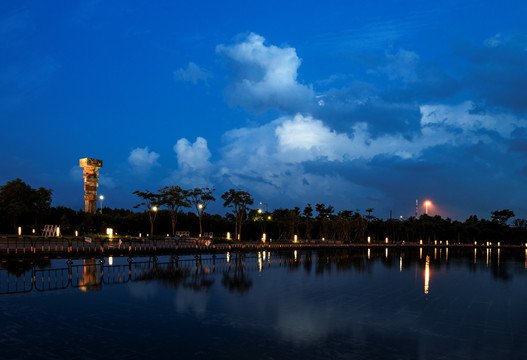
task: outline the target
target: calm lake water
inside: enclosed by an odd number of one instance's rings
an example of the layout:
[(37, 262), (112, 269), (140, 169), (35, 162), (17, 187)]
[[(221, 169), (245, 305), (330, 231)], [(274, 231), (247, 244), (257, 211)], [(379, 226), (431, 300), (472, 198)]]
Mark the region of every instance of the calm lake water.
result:
[(527, 253), (522, 249), (438, 249), (357, 248), (337, 251), (303, 251), (217, 254), (211, 255), (159, 256), (155, 258), (113, 258), (41, 260), (35, 263), (14, 261), (0, 263), (0, 333), (1, 359), (68, 358), (120, 358), (295, 359), (524, 359), (527, 353)]

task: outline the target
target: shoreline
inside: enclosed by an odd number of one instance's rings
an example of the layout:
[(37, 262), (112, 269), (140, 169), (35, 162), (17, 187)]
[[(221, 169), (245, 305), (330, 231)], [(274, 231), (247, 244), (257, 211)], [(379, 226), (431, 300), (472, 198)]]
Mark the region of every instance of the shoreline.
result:
[(80, 256), (108, 256), (147, 255), (205, 253), (269, 251), (299, 250), (338, 249), (365, 248), (380, 248), (411, 249), (415, 248), (484, 249), (527, 249), (527, 244), (518, 245), (485, 242), (480, 244), (451, 244), (441, 241), (424, 244), (412, 242), (398, 243), (383, 242), (371, 243), (345, 243), (341, 241), (281, 242), (261, 243), (263, 242), (221, 242), (213, 243), (194, 238), (182, 240), (176, 240), (172, 238), (160, 239), (116, 237), (112, 239), (95, 237), (91, 238), (70, 237), (52, 238), (21, 236), (1, 236), (0, 241), (0, 260), (22, 258), (60, 258)]

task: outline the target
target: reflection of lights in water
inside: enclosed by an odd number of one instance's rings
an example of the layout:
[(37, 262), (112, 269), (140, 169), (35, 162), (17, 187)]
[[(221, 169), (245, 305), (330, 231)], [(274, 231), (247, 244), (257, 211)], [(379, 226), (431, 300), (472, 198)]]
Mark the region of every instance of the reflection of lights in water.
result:
[(500, 260), (500, 250), (498, 247), (498, 256), (497, 254), (498, 258), (497, 260), (498, 262), (498, 266), (499, 268)]
[(440, 254), (439, 257), (441, 261), (442, 258), (442, 253), (443, 249), (440, 249)]
[(400, 260), (400, 273), (402, 271), (403, 267), (403, 259), (401, 255)]
[(230, 263), (230, 256), (231, 258), (230, 252), (227, 252), (226, 257), (227, 262)]
[(370, 248), (368, 248), (367, 251), (368, 261), (370, 258)]
[(297, 261), (297, 257), (298, 253), (297, 250), (294, 250), (294, 261), (296, 262)]
[(424, 249), (420, 248), (420, 261), (422, 258), (423, 250)]
[(434, 251), (434, 260), (437, 260), (437, 248), (435, 248)]
[(111, 255), (108, 260), (110, 266), (114, 265), (113, 264), (113, 258)]
[(265, 262), (266, 258), (266, 251), (263, 251), (263, 259)]
[(525, 269), (527, 269), (527, 248), (525, 251)]
[(450, 249), (446, 248), (446, 260), (448, 263), (448, 254), (449, 250)]
[(385, 248), (385, 257), (388, 258), (388, 248)]
[(258, 269), (260, 273), (262, 270), (263, 265), (262, 260), (262, 256), (261, 252), (258, 252)]
[(427, 294), (429, 293), (429, 289), (430, 273), (430, 257), (426, 255), (425, 272), (424, 293)]
[(474, 264), (478, 263), (477, 262), (477, 248), (474, 248)]
[(489, 248), (487, 248), (486, 251), (486, 265), (488, 268), (489, 264)]

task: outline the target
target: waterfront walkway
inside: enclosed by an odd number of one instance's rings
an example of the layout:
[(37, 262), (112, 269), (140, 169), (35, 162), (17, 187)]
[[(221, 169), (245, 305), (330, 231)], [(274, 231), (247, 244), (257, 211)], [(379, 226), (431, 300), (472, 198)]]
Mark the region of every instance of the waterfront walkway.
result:
[[(378, 242), (366, 243), (345, 243), (341, 241), (282, 242), (263, 243), (259, 242), (212, 242), (205, 239), (178, 239), (172, 238), (156, 239), (133, 237), (115, 237), (111, 239), (102, 237), (55, 237), (49, 238), (33, 236), (1, 236), (0, 241), (0, 256), (7, 257), (41, 256), (50, 257), (62, 257), (74, 254), (87, 255), (103, 254), (108, 255), (125, 255), (180, 252), (185, 253), (190, 253), (238, 251), (248, 251), (294, 249), (340, 248), (357, 247), (478, 247), (500, 247), (500, 243), (494, 244), (490, 243), (482, 244), (448, 244), (448, 242), (435, 242), (431, 244)], [(523, 246), (514, 245), (518, 248)]]

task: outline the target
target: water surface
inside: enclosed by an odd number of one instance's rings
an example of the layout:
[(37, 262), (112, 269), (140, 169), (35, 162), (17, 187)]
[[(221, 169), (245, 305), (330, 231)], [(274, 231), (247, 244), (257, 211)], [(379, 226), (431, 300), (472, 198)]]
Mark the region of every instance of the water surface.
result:
[(521, 250), (433, 248), (427, 249), (360, 248), (335, 251), (294, 251), (278, 253), (234, 253), (211, 255), (161, 256), (150, 258), (108, 258), (1, 262), (0, 267), (0, 338), (3, 358), (106, 358), (110, 357), (147, 358), (281, 359), (285, 358), (326, 359), (521, 359), (526, 352), (527, 254)]

